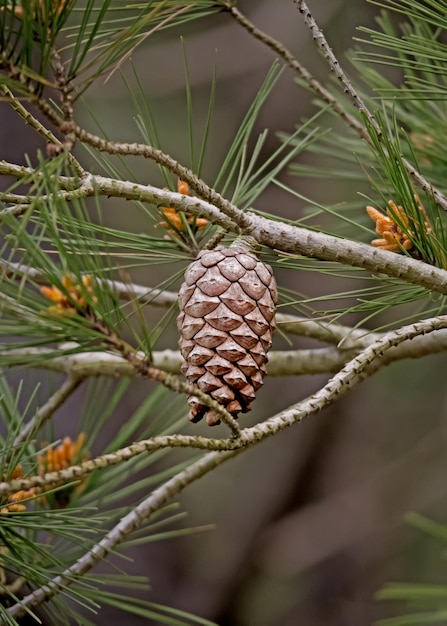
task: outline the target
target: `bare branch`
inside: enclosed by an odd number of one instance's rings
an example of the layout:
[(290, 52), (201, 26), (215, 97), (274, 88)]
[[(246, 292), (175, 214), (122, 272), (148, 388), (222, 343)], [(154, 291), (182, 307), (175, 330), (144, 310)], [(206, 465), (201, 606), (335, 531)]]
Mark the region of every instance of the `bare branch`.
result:
[[(292, 424), (299, 422), (313, 412), (320, 410), (337, 400), (344, 395), (365, 378), (376, 372), (382, 366), (382, 358), (385, 353), (395, 348), (403, 343), (432, 332), (447, 328), (447, 314), (405, 326), (386, 334), (366, 348), (350, 361), (317, 392), (304, 401), (298, 403), (255, 427), (264, 433), (273, 434)], [(242, 431), (243, 436), (246, 431)]]
[[(47, 348), (29, 348), (13, 349), (0, 353), (0, 357), (8, 358), (15, 363), (27, 364), (31, 359), (32, 367), (84, 377), (104, 376), (115, 377), (131, 377), (138, 376), (135, 368), (123, 358), (111, 352), (78, 352), (61, 356), (59, 352), (77, 348), (76, 344), (64, 344), (57, 349)], [(356, 354), (382, 337), (381, 333), (371, 333), (340, 346), (317, 349), (304, 349), (269, 352), (268, 375), (272, 377), (284, 376), (313, 375), (334, 373)], [(418, 358), (447, 351), (447, 331), (440, 330), (428, 335), (415, 338), (384, 354), (381, 362), (383, 366), (395, 361), (410, 358)], [(175, 374), (179, 374), (182, 358), (178, 351), (167, 349), (152, 352), (152, 362), (156, 368)]]
[[(374, 129), (380, 141), (382, 141), (382, 132), (373, 114), (372, 114), (347, 77), (329, 45), (322, 31), (313, 17), (305, 1), (303, 0), (294, 0), (294, 1), (303, 17), (305, 23), (311, 31), (314, 40), (326, 59), (331, 69), (340, 82), (344, 91), (350, 98), (353, 104), (368, 120), (371, 125)], [(447, 210), (447, 199), (443, 193), (432, 185), (406, 158), (401, 159), (408, 173), (419, 186), (426, 192), (433, 197), (436, 201), (443, 209)], [(363, 133), (359, 134), (363, 139), (365, 132), (362, 125)], [(367, 139), (371, 144), (371, 138)]]
[[(1, 85), (0, 90), (7, 99), (12, 108), (16, 111), (23, 120), (29, 125), (41, 136), (49, 143), (56, 145), (63, 149), (64, 144), (33, 115), (26, 109), (20, 101), (9, 89), (6, 85)], [(76, 158), (69, 151), (66, 152), (68, 161), (77, 173), (79, 175), (83, 175), (84, 170)]]
[(73, 465), (67, 468), (41, 475), (29, 476), (25, 478), (14, 479), (8, 482), (0, 482), (0, 496), (26, 489), (36, 488), (40, 489), (63, 482), (67, 485), (94, 471), (106, 468), (127, 461), (144, 453), (149, 453), (166, 448), (185, 448), (212, 451), (226, 451), (240, 449), (249, 445), (248, 441), (232, 438), (215, 439), (206, 437), (175, 434), (175, 435), (156, 436), (150, 439), (139, 441), (123, 448), (88, 460), (78, 465)]
[(227, 425), (231, 432), (233, 437), (238, 437), (240, 433), (240, 426), (234, 417), (229, 413), (225, 407), (212, 397), (189, 382), (185, 382), (174, 375), (156, 367), (146, 354), (139, 352), (124, 340), (110, 327), (102, 322), (102, 320), (97, 319), (93, 321), (93, 327), (102, 334), (105, 342), (108, 347), (117, 352), (131, 365), (138, 374), (160, 383), (172, 391), (183, 394), (195, 396), (206, 406), (213, 410), (222, 422)]
[(323, 101), (327, 103), (334, 112), (358, 133), (361, 138), (370, 141), (369, 136), (360, 121), (351, 115), (345, 110), (331, 93), (316, 79), (312, 75), (283, 44), (259, 29), (231, 2), (226, 2), (224, 5), (227, 10), (236, 21), (254, 37), (275, 52), (309, 87), (314, 93), (321, 97)]

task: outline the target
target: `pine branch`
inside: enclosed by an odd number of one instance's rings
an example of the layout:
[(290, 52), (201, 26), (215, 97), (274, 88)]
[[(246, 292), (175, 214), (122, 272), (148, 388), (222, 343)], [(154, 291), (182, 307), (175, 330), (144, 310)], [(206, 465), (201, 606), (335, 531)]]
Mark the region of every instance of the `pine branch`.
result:
[[(78, 377), (88, 377), (103, 376), (115, 378), (120, 377), (135, 377), (139, 374), (127, 360), (111, 352), (77, 352), (78, 344), (67, 343), (55, 348), (21, 348), (0, 352), (0, 356), (17, 365), (31, 363), (31, 367), (59, 373), (72, 374)], [(380, 333), (361, 334), (357, 328), (354, 333), (359, 332), (358, 338), (350, 340), (348, 334), (346, 343), (342, 342), (339, 347), (333, 347), (277, 351), (273, 350), (269, 353), (268, 372), (269, 377), (330, 374), (337, 371), (354, 355), (384, 336)], [(411, 339), (383, 355), (380, 365), (384, 366), (399, 360), (419, 358), (447, 351), (447, 332), (440, 330), (428, 335)], [(152, 351), (151, 356), (154, 367), (168, 373), (179, 374), (182, 359), (178, 351), (168, 349), (160, 351)], [(58, 355), (63, 351), (77, 351), (73, 354)], [(312, 335), (302, 333), (308, 337)]]
[[(199, 215), (235, 234), (241, 232), (254, 238), (257, 242), (273, 249), (365, 269), (375, 273), (385, 274), (442, 294), (447, 294), (447, 272), (414, 259), (365, 244), (309, 230), (250, 213), (245, 213), (229, 202), (221, 198), (220, 207), (199, 198), (184, 195), (150, 186), (88, 174), (82, 180), (80, 187), (73, 191), (61, 191), (59, 197), (69, 199), (100, 195), (118, 197), (150, 203), (158, 207), (171, 206), (182, 211), (188, 211), (194, 215)], [(33, 198), (28, 196), (21, 199), (28, 201)]]
[[(313, 319), (305, 317), (281, 313), (276, 313), (276, 325), (286, 334), (301, 336), (336, 345), (344, 350), (359, 349), (368, 345), (384, 335), (375, 333), (366, 328), (356, 328), (336, 323), (329, 322), (324, 319)], [(102, 284), (122, 301), (137, 301), (144, 305), (168, 308), (177, 302), (178, 294), (167, 290), (163, 290), (130, 282), (126, 282), (97, 278), (99, 288)], [(40, 285), (51, 286), (45, 275), (31, 266), (0, 259), (0, 272), (5, 276), (19, 281), (24, 278)], [(163, 370), (171, 372), (178, 372), (178, 358), (173, 350), (165, 350), (161, 352), (155, 352), (154, 363)], [(442, 331), (437, 339), (443, 347)], [(427, 352), (436, 349), (433, 345)], [(47, 349), (43, 349), (42, 355), (47, 353)], [(129, 368), (123, 367), (123, 372)], [(96, 352), (90, 354), (100, 355)], [(80, 357), (79, 352), (75, 358)], [(440, 347), (440, 352), (445, 348)], [(67, 371), (58, 369), (55, 371)], [(20, 350), (16, 353), (21, 354)]]
[[(46, 140), (48, 144), (56, 146), (62, 151), (65, 147), (63, 143), (34, 116), (33, 116), (21, 102), (6, 85), (0, 83), (0, 91), (7, 99), (14, 111), (24, 120), (26, 124), (33, 128), (38, 134)], [(68, 149), (67, 151), (68, 162), (80, 176), (84, 174), (84, 170), (77, 159), (72, 154)]]
[(183, 448), (222, 452), (241, 449), (249, 444), (241, 439), (229, 438), (216, 439), (198, 436), (177, 435), (158, 436), (137, 442), (118, 450), (88, 460), (78, 465), (72, 465), (68, 468), (57, 471), (48, 472), (43, 475), (30, 476), (26, 478), (15, 479), (7, 482), (0, 482), (0, 495), (4, 496), (21, 490), (34, 488), (42, 489), (63, 483), (68, 486), (85, 476), (97, 470), (101, 470), (130, 460), (145, 453), (151, 453), (163, 449)]
[[(90, 550), (62, 573), (43, 586), (36, 590), (8, 609), (9, 614), (16, 618), (25, 614), (27, 610), (40, 604), (65, 589), (97, 563), (102, 560), (133, 531), (140, 527), (151, 514), (158, 510), (189, 485), (238, 453), (237, 449), (227, 452), (212, 452), (190, 466), (162, 485), (126, 516)], [(303, 419), (337, 400), (377, 369), (378, 365), (376, 361), (385, 351), (417, 336), (447, 327), (447, 316), (440, 316), (401, 328), (389, 333), (366, 349), (351, 361), (323, 387), (310, 397), (256, 426), (242, 431), (239, 439), (233, 439), (231, 445), (243, 447), (258, 442)]]
[[(337, 323), (328, 322), (324, 319), (313, 319), (305, 317), (281, 313), (277, 313), (275, 318), (277, 326), (286, 334), (301, 336), (336, 345), (344, 350), (359, 349), (368, 345), (383, 335), (379, 333), (374, 333), (366, 328), (355, 328)], [(101, 288), (102, 284), (122, 301), (137, 301), (144, 305), (168, 308), (177, 302), (178, 294), (167, 290), (163, 290), (130, 282), (125, 282), (98, 278), (97, 283)], [(0, 272), (6, 277), (20, 281), (24, 278), (40, 285), (51, 286), (46, 276), (31, 266), (0, 259)], [(155, 365), (166, 371), (178, 372), (176, 353), (170, 350), (155, 353)], [(438, 337), (441, 346), (443, 346), (442, 333)], [(48, 354), (44, 348), (42, 354)]]
[[(287, 66), (294, 70), (313, 92), (329, 105), (333, 112), (357, 133), (359, 137), (373, 147), (373, 142), (362, 121), (347, 113), (336, 98), (300, 63), (284, 45), (256, 27), (232, 2), (227, 2), (223, 5), (233, 18), (249, 33), (280, 56)], [(345, 93), (349, 96), (354, 106), (365, 116), (380, 138), (382, 134), (381, 130), (374, 117), (349, 80), (331, 49), (327, 41), (304, 0), (294, 0), (307, 25), (311, 31), (313, 37), (329, 64), (332, 71), (339, 80)], [(447, 199), (443, 193), (432, 185), (405, 157), (403, 163), (408, 173), (423, 190), (432, 195), (440, 206), (447, 210)]]
[(140, 527), (143, 522), (153, 513), (161, 508), (190, 484), (197, 480), (237, 454), (237, 452), (216, 453), (212, 452), (179, 473), (160, 487), (152, 492), (150, 496), (123, 518), (88, 552), (79, 559), (70, 567), (43, 586), (29, 594), (7, 610), (12, 617), (18, 618), (24, 615), (29, 609), (37, 606), (65, 589), (103, 559), (133, 531)]
[[(168, 291), (136, 284), (119, 281), (98, 278), (97, 282), (100, 287), (103, 286), (107, 289), (116, 294), (119, 299), (125, 301), (138, 301), (142, 304), (166, 308), (171, 306), (177, 302), (177, 294), (173, 292)], [(19, 280), (25, 278), (39, 285), (51, 286), (46, 276), (41, 272), (30, 266), (0, 259), (0, 272), (5, 276), (12, 279)]]
[(385, 359), (394, 360), (392, 353), (403, 349), (403, 345), (425, 341), (428, 335), (434, 334), (433, 347), (437, 344), (437, 333), (444, 331), (444, 341), (447, 341), (447, 315), (421, 321), (385, 334), (377, 339), (353, 358), (319, 390), (304, 400), (298, 402), (289, 408), (252, 427), (241, 429), (238, 436), (225, 439), (216, 439), (178, 435), (163, 437), (154, 437), (119, 450), (57, 472), (52, 472), (42, 476), (36, 476), (0, 483), (0, 494), (36, 487), (42, 487), (62, 480), (67, 481), (75, 480), (87, 473), (113, 465), (146, 452), (152, 452), (161, 448), (184, 447), (223, 451), (238, 450), (253, 445), (274, 434), (300, 421), (336, 401), (365, 379), (373, 374), (384, 365)]
[[(305, 23), (312, 33), (313, 38), (327, 61), (331, 70), (337, 78), (342, 86), (344, 91), (350, 98), (353, 104), (365, 117), (375, 132), (379, 140), (383, 143), (383, 138), (382, 131), (373, 114), (372, 114), (347, 77), (329, 45), (322, 31), (313, 17), (305, 1), (303, 0), (293, 0), (303, 17)], [(445, 210), (447, 210), (447, 198), (440, 190), (436, 188), (406, 159), (402, 157), (402, 162), (411, 178), (429, 195), (433, 197), (439, 205)], [(358, 134), (363, 138), (365, 132), (362, 125), (362, 132)], [(373, 145), (371, 137), (369, 137), (368, 142)]]
[(190, 383), (182, 381), (177, 377), (154, 366), (152, 362), (146, 354), (137, 351), (119, 336), (112, 328), (96, 317), (94, 313), (92, 313), (91, 327), (103, 336), (106, 346), (119, 353), (134, 369), (137, 374), (160, 383), (175, 393), (190, 395), (197, 397), (205, 406), (209, 407), (230, 430), (233, 437), (238, 437), (240, 433), (240, 426), (232, 415), (227, 411), (225, 407), (218, 402), (209, 395)]
[(343, 120), (358, 133), (361, 138), (369, 142), (370, 139), (364, 127), (358, 119), (348, 113), (340, 104), (336, 99), (299, 61), (283, 44), (259, 29), (231, 2), (225, 2), (224, 7), (236, 21), (240, 25), (251, 35), (268, 47), (280, 57), (285, 63), (289, 67), (298, 74), (301, 80), (303, 80), (313, 92), (317, 95)]

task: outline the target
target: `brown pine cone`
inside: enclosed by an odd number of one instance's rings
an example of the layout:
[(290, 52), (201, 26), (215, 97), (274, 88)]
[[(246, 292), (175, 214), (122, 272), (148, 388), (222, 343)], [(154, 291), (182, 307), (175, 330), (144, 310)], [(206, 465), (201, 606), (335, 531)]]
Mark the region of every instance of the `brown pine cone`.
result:
[[(248, 412), (255, 397), (255, 393), (262, 385), (266, 371), (267, 353), (271, 346), (277, 300), (276, 282), (271, 268), (249, 252), (246, 242), (238, 240), (228, 248), (220, 246), (212, 250), (203, 250), (187, 268), (178, 298), (180, 312), (177, 318), (177, 324), (180, 334), (179, 345), (184, 361), (181, 369), (188, 381), (226, 407), (227, 411), (236, 417), (239, 412)], [(209, 425), (219, 424), (219, 417), (195, 396), (190, 396), (188, 400), (190, 411), (189, 419), (195, 423), (205, 416)]]

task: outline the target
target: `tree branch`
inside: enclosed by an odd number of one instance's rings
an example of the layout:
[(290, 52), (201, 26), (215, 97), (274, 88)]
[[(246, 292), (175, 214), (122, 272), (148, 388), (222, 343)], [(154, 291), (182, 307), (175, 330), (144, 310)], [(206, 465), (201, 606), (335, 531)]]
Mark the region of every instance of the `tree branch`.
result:
[(227, 2), (223, 5), (237, 23), (245, 29), (251, 35), (268, 47), (284, 61), (286, 65), (296, 72), (302, 81), (307, 84), (309, 88), (325, 102), (329, 105), (332, 110), (351, 127), (358, 133), (361, 138), (369, 142), (370, 138), (360, 121), (346, 111), (329, 91), (316, 79), (312, 75), (283, 44), (259, 29), (231, 2)]
[[(329, 322), (324, 319), (312, 319), (300, 316), (281, 313), (277, 313), (275, 318), (278, 327), (287, 334), (301, 336), (336, 345), (345, 351), (352, 349), (360, 349), (382, 337), (383, 333), (375, 333), (365, 328), (355, 328), (345, 325)], [(178, 294), (167, 290), (163, 290), (138, 284), (104, 279), (97, 279), (99, 286), (104, 285), (124, 301), (133, 301), (138, 300), (141, 304), (165, 308), (173, 305), (177, 302)], [(20, 280), (24, 277), (39, 285), (51, 286), (45, 275), (31, 266), (0, 259), (0, 273), (12, 279)], [(178, 358), (177, 353), (170, 350), (155, 353), (154, 363), (162, 369), (172, 372), (178, 372)], [(413, 352), (416, 357), (416, 350), (422, 350), (422, 354), (444, 350), (444, 334), (442, 330), (437, 336), (436, 344), (425, 349), (421, 342), (417, 341), (417, 348)], [(108, 354), (95, 352), (96, 353), (84, 353), (87, 367), (89, 359), (95, 361), (94, 355)], [(423, 341), (431, 340), (432, 334), (430, 338), (426, 337)], [(294, 351), (300, 355), (302, 351)], [(438, 343), (440, 348), (436, 350)]]
[[(427, 334), (436, 333), (447, 329), (447, 315), (415, 323), (385, 334), (352, 359), (317, 392), (265, 421), (240, 431), (237, 437), (218, 439), (179, 435), (161, 436), (142, 441), (117, 451), (86, 461), (80, 465), (74, 465), (66, 469), (41, 476), (36, 476), (0, 483), (0, 495), (34, 487), (42, 487), (62, 480), (69, 481), (75, 480), (85, 474), (129, 459), (145, 452), (152, 452), (161, 448), (184, 447), (224, 451), (241, 449), (253, 445), (316, 412), (338, 399), (367, 377), (375, 373), (384, 363), (386, 359), (393, 360), (393, 354), (406, 343), (421, 341)], [(444, 335), (447, 342), (447, 331)]]
[[(0, 352), (0, 357), (16, 365), (31, 363), (31, 367), (83, 377), (105, 376), (112, 377), (133, 377), (138, 375), (133, 365), (123, 358), (111, 352), (79, 352), (64, 354), (59, 353), (76, 349), (78, 344), (61, 344), (59, 349), (34, 347), (14, 349)], [(270, 351), (267, 369), (270, 377), (326, 374), (336, 372), (351, 358), (365, 348), (384, 337), (381, 333), (361, 334), (358, 329), (353, 339), (349, 339), (339, 347), (277, 351)], [(447, 351), (447, 331), (439, 330), (428, 335), (417, 337), (407, 341), (383, 355), (381, 362), (383, 366), (396, 361), (410, 358), (414, 359)], [(151, 355), (153, 366), (168, 373), (179, 374), (182, 358), (178, 351), (167, 349), (160, 351), (153, 351)], [(303, 336), (314, 336), (304, 332)]]
[[(247, 32), (275, 52), (300, 78), (312, 91), (328, 104), (336, 115), (354, 129), (360, 138), (373, 145), (372, 140), (361, 121), (346, 112), (337, 100), (293, 55), (284, 45), (256, 27), (232, 2), (227, 2), (223, 5), (229, 13)], [(304, 0), (293, 0), (303, 16), (304, 21), (312, 33), (313, 37), (335, 75), (353, 104), (361, 113), (365, 115), (380, 139), (382, 135), (381, 130), (373, 115), (353, 87), (327, 42), (322, 31), (317, 24)], [(433, 186), (407, 159), (403, 158), (402, 161), (408, 173), (419, 186), (429, 194), (433, 196), (440, 206), (447, 210), (447, 198), (441, 191)]]
[(220, 202), (220, 208), (199, 198), (184, 195), (155, 187), (87, 174), (78, 190), (61, 192), (64, 197), (86, 197), (95, 194), (126, 198), (151, 203), (158, 207), (168, 206), (202, 216), (232, 232), (242, 232), (253, 237), (256, 241), (273, 249), (365, 269), (375, 273), (381, 273), (447, 295), (447, 271), (435, 267), (409, 257), (361, 243), (306, 229), (250, 213), (245, 213), (227, 201)]
[[(18, 115), (42, 137), (49, 143), (57, 146), (63, 149), (65, 145), (33, 115), (26, 109), (20, 101), (10, 90), (6, 85), (0, 85), (0, 92), (4, 95), (11, 106)], [(66, 153), (69, 163), (80, 176), (84, 174), (84, 170), (76, 158), (72, 154), (69, 150)]]
[[(356, 108), (366, 117), (382, 143), (382, 131), (375, 118), (355, 89), (344, 72), (340, 64), (329, 45), (322, 31), (313, 17), (309, 9), (305, 0), (293, 0), (303, 17), (305, 23), (311, 31), (313, 38), (329, 65), (331, 70), (339, 81), (344, 91), (349, 97)], [(408, 173), (421, 188), (435, 199), (438, 204), (445, 210), (447, 210), (447, 199), (443, 193), (432, 185), (408, 160), (402, 157), (402, 161)], [(358, 123), (364, 133), (359, 133), (362, 138), (364, 138), (365, 131), (362, 125)], [(371, 139), (368, 135), (368, 141), (371, 145)]]
[[(46, 584), (25, 597), (18, 603), (7, 609), (12, 617), (21, 617), (28, 608), (34, 607), (66, 588), (104, 558), (134, 530), (140, 527), (151, 514), (158, 510), (187, 486), (236, 454), (237, 450), (226, 452), (212, 452), (190, 466), (162, 485), (127, 515), (92, 548), (70, 567)], [(365, 350), (351, 361), (322, 388), (305, 400), (296, 404), (253, 428), (244, 429), (238, 439), (228, 440), (228, 445), (241, 448), (258, 442), (301, 420), (338, 399), (377, 369), (378, 365), (375, 361), (386, 351), (419, 335), (447, 328), (447, 316), (441, 316), (409, 325), (387, 334)]]
[[(329, 322), (324, 319), (310, 319), (305, 317), (281, 313), (277, 313), (275, 318), (278, 327), (287, 334), (312, 338), (319, 341), (337, 345), (341, 349), (345, 350), (354, 349), (360, 349), (380, 338), (384, 334), (372, 332), (365, 328), (356, 328), (336, 323)], [(124, 301), (138, 301), (142, 304), (165, 308), (174, 305), (177, 301), (178, 293), (137, 284), (105, 279), (97, 279), (99, 286), (104, 285)], [(9, 278), (19, 280), (26, 278), (39, 285), (51, 286), (45, 275), (31, 266), (0, 259), (0, 272)], [(161, 369), (172, 372), (178, 372), (176, 353), (169, 350), (156, 353), (155, 361)], [(437, 340), (441, 346), (439, 351), (444, 351), (443, 330)], [(437, 346), (433, 346), (423, 354), (435, 352)], [(92, 355), (98, 355), (103, 353), (82, 353)], [(95, 360), (91, 355), (91, 361)]]
[(27, 610), (40, 604), (68, 587), (108, 555), (118, 545), (122, 543), (132, 531), (140, 527), (150, 515), (161, 508), (183, 489), (227, 460), (234, 457), (238, 452), (216, 453), (212, 452), (191, 465), (155, 490), (139, 505), (123, 518), (96, 544), (70, 567), (47, 583), (26, 596), (7, 610), (11, 617), (18, 618), (24, 615)]

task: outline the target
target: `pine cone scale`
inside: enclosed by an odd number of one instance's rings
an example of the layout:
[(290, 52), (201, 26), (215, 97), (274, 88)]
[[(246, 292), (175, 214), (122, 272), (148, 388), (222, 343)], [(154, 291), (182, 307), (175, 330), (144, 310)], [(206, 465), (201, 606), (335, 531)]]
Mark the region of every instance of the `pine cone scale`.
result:
[(265, 286), (259, 279), (256, 272), (252, 271), (244, 275), (240, 280), (238, 284), (242, 287), (243, 291), (251, 298), (257, 301), (264, 295), (265, 291)]
[(233, 330), (240, 326), (242, 322), (240, 316), (233, 313), (225, 306), (221, 304), (211, 313), (206, 315), (204, 319), (214, 328), (221, 330), (225, 332)]
[(235, 257), (230, 257), (225, 260), (225, 263), (219, 263), (218, 269), (224, 277), (230, 281), (234, 281), (238, 280), (245, 274), (246, 270), (243, 265), (241, 265)]
[(221, 295), (221, 300), (228, 308), (232, 312), (243, 316), (254, 310), (256, 307), (256, 301), (247, 296), (247, 295), (238, 283), (233, 283), (225, 293)]
[(197, 283), (198, 288), (199, 286), (201, 292), (208, 296), (219, 296), (225, 292), (231, 285), (230, 281), (223, 277), (218, 267), (211, 267), (201, 279)]
[[(209, 297), (205, 302), (203, 299), (203, 294), (198, 287), (196, 288), (184, 307), (184, 311), (192, 317), (201, 318), (215, 310), (218, 306), (220, 302), (217, 297)], [(183, 303), (184, 299), (179, 297), (179, 306)]]
[(195, 287), (198, 280), (206, 273), (207, 269), (205, 266), (200, 265), (196, 266), (191, 264), (187, 269), (184, 276), (184, 280), (186, 285)]
[(235, 363), (244, 357), (246, 353), (244, 349), (237, 343), (232, 339), (227, 339), (225, 342), (216, 348), (217, 353), (225, 359), (231, 363)]
[(206, 323), (203, 328), (193, 336), (198, 345), (207, 348), (214, 348), (218, 346), (224, 342), (227, 338), (227, 334), (225, 332), (217, 330)]
[(225, 259), (226, 255), (221, 252), (217, 250), (212, 251), (207, 251), (207, 254), (203, 256), (201, 260), (202, 260), (201, 265), (206, 268), (209, 268), (217, 264)]

